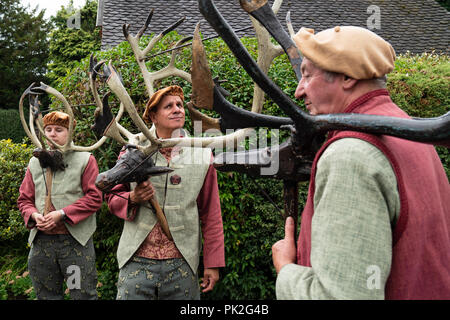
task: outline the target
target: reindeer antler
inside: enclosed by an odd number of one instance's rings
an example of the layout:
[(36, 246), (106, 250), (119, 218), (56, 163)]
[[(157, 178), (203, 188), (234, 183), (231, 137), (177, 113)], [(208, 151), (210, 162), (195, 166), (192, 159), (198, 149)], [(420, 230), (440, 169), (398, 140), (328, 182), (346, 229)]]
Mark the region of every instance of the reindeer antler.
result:
[[(204, 109), (212, 109), (216, 111), (221, 115), (221, 119), (219, 120), (221, 131), (224, 132), (228, 129), (234, 129), (247, 128), (223, 136), (207, 138), (187, 138), (165, 139), (161, 141), (163, 147), (176, 145), (183, 146), (197, 146), (214, 148), (235, 145), (250, 135), (250, 128), (256, 126), (278, 127), (292, 123), (291, 119), (257, 114), (237, 107), (228, 102), (222, 95), (222, 89), (217, 81), (213, 81), (202, 42), (199, 35), (199, 24), (197, 24), (194, 35), (192, 57), (192, 101), (194, 105)], [(257, 113), (261, 111), (263, 100), (259, 100), (260, 105), (255, 105), (252, 109), (256, 109)], [(267, 54), (262, 60), (271, 62), (274, 58)], [(216, 121), (210, 125), (217, 125)], [(205, 121), (206, 117), (201, 120)], [(245, 126), (241, 125), (245, 122)]]
[[(126, 39), (129, 43), (134, 54), (139, 67), (142, 72), (148, 95), (150, 98), (154, 92), (154, 82), (170, 75), (176, 75), (190, 82), (191, 82), (190, 74), (182, 70), (177, 69), (174, 64), (176, 55), (178, 51), (176, 49), (172, 54), (172, 59), (167, 67), (156, 72), (152, 73), (148, 70), (145, 64), (145, 57), (166, 34), (173, 30), (185, 20), (185, 16), (162, 32), (150, 40), (145, 49), (140, 49), (139, 42), (142, 36), (149, 25), (154, 11), (152, 8), (145, 23), (136, 36), (132, 36), (129, 32), (130, 24), (123, 24), (123, 32)], [(183, 43), (187, 39), (181, 39), (179, 44)]]
[[(130, 45), (143, 75), (149, 97), (153, 94), (153, 85), (155, 81), (171, 76), (177, 76), (193, 83), (192, 101), (187, 106), (194, 121), (201, 120), (203, 124), (202, 129), (220, 129), (224, 132), (228, 128), (244, 128), (232, 120), (237, 115), (242, 118), (249, 119), (249, 123), (259, 126), (279, 127), (293, 122), (289, 119), (263, 115), (252, 122), (255, 113), (238, 108), (226, 101), (222, 95), (223, 89), (219, 86), (220, 81), (213, 81), (202, 42), (199, 33), (199, 23), (195, 30), (193, 44), (193, 61), (191, 71), (193, 76), (176, 68), (174, 64), (177, 52), (172, 52), (170, 64), (166, 68), (150, 73), (145, 65), (145, 56), (163, 36), (183, 21), (183, 18), (151, 40), (145, 49), (141, 50), (139, 46), (139, 40), (150, 23), (153, 12), (152, 9), (145, 24), (135, 37), (129, 34), (129, 25), (123, 25), (124, 34)], [(229, 135), (219, 137), (197, 138), (166, 139), (162, 140), (157, 139), (153, 130), (149, 130), (138, 114), (134, 105), (123, 84), (117, 71), (111, 64), (104, 67), (104, 73), (103, 77), (112, 91), (118, 98), (143, 136), (149, 140), (151, 144), (144, 147), (138, 146), (146, 155), (158, 148), (177, 145), (186, 146), (217, 147), (236, 143), (248, 135), (248, 131), (240, 130)], [(273, 46), (267, 45), (268, 48), (272, 48), (271, 53), (265, 55), (259, 61), (267, 70), (275, 56), (282, 52)], [(206, 109), (213, 109), (221, 114), (222, 119), (215, 119), (207, 116), (195, 109), (194, 106)], [(258, 103), (254, 103), (253, 110), (260, 112), (263, 102), (261, 98)], [(260, 44), (270, 43), (269, 36), (260, 36)], [(179, 40), (176, 46), (190, 38)], [(259, 28), (257, 33), (261, 34), (263, 29)], [(133, 141), (137, 145), (141, 138)], [(274, 50), (278, 53), (273, 54)]]
[[(34, 123), (37, 119), (33, 113), (33, 109), (31, 106), (31, 98), (36, 99), (36, 96), (41, 93), (36, 93), (32, 91), (32, 88), (35, 87), (34, 81), (23, 93), (20, 99), (19, 104), (19, 113), (21, 122), (25, 132), (30, 139), (33, 144), (38, 148), (42, 148), (43, 146), (34, 129)], [(23, 107), (24, 100), (28, 95), (30, 102), (29, 123), (30, 125), (28, 126), (25, 119)], [(35, 110), (35, 113), (40, 113), (40, 110)]]
[[(71, 150), (78, 151), (91, 151), (96, 149), (102, 145), (107, 137), (103, 137), (93, 145), (87, 147), (74, 145), (73, 142), (74, 120), (74, 116), (72, 108), (64, 96), (57, 90), (41, 82), (39, 86), (33, 83), (24, 91), (19, 102), (19, 108), (20, 118), (24, 129), (27, 135), (31, 140), (34, 145), (38, 148), (45, 148), (45, 146), (37, 135), (34, 125), (36, 124), (36, 128), (41, 135), (43, 137), (52, 143), (59, 151), (64, 152)], [(43, 128), (41, 115), (36, 118), (33, 115), (33, 108), (30, 107), (30, 120), (29, 118), (30, 129), (29, 129), (24, 117), (23, 106), (23, 102), (26, 96), (29, 95), (30, 101), (33, 99), (34, 108), (36, 113), (40, 114), (40, 110), (36, 110), (36, 105), (38, 104), (37, 97), (40, 94), (45, 93), (53, 95), (62, 102), (65, 108), (65, 112), (69, 115), (68, 141), (63, 145), (58, 144), (50, 138), (46, 137)]]

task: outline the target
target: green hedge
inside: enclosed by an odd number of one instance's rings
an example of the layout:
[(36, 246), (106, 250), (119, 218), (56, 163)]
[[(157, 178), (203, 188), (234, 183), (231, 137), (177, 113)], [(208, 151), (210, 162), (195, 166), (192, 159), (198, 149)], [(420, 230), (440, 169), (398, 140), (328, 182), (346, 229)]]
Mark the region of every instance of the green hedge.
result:
[(17, 143), (21, 142), (26, 135), (21, 123), (18, 109), (0, 109), (0, 139), (10, 139), (14, 142)]
[(29, 290), (31, 287), (31, 281), (26, 273), (26, 266), (28, 246), (27, 241), (28, 232), (24, 226), (23, 220), (17, 206), (18, 191), (24, 176), (26, 167), (31, 156), (32, 148), (26, 142), (18, 144), (12, 142), (11, 139), (0, 140), (0, 251), (0, 299), (31, 299), (35, 297), (34, 290)]
[[(279, 213), (262, 194), (261, 189), (265, 190), (276, 203), (279, 208), (283, 208), (282, 195), (282, 183), (276, 180), (264, 179), (253, 179), (243, 174), (218, 172), (218, 179), (225, 234), (226, 267), (221, 270), (221, 279), (212, 293), (202, 294), (202, 299), (274, 299), (276, 275), (271, 261), (271, 246), (284, 236), (283, 222)], [(420, 56), (405, 55), (397, 58), (395, 71), (389, 76), (388, 85), (394, 101), (412, 115), (422, 117), (433, 117), (449, 111), (450, 88), (444, 84), (449, 82), (450, 57), (425, 54)], [(1, 210), (0, 235), (4, 235), (0, 252), (0, 298), (28, 297), (33, 299), (33, 292), (16, 294), (8, 283), (9, 279), (22, 275), (26, 268), (26, 257), (28, 250), (26, 243), (26, 229), (20, 226), (20, 215), (14, 205), (31, 147), (12, 149), (12, 142), (2, 142), (1, 147), (19, 154), (18, 164), (12, 174), (11, 163), (0, 168), (0, 176), (9, 171), (10, 186), (5, 182), (1, 184), (0, 194), (9, 193)], [(97, 267), (99, 274), (99, 284), (98, 291), (101, 299), (115, 299), (118, 270), (115, 254), (123, 224), (121, 220), (112, 215), (105, 204), (97, 214), (98, 226), (94, 239), (97, 256)], [(228, 80), (223, 86), (233, 94), (227, 99), (237, 105), (247, 108), (251, 105), (252, 83), (250, 78), (238, 64), (221, 39), (205, 42), (205, 47), (212, 70), (213, 75)], [(129, 44), (125, 42), (110, 50), (96, 53), (98, 59), (110, 59), (123, 76), (126, 87), (141, 114), (147, 99), (142, 77), (135, 62)], [(88, 57), (77, 64), (75, 68), (53, 86), (63, 93), (72, 105), (92, 103), (93, 99), (87, 87)], [(285, 57), (278, 57), (269, 72), (270, 77), (293, 99), (297, 83), (291, 68)], [(74, 109), (77, 116), (76, 143), (82, 145), (92, 144), (95, 140), (89, 128), (93, 120), (94, 106), (81, 106)], [(100, 171), (104, 171), (115, 163), (120, 146), (111, 140), (94, 152), (99, 164)], [(169, 56), (158, 56), (147, 63), (149, 70), (159, 70), (169, 62)], [(186, 48), (177, 62), (177, 67), (190, 71), (190, 49)], [(191, 85), (182, 80), (174, 78), (161, 81), (160, 86), (175, 83), (182, 85), (189, 100)], [(181, 37), (173, 32), (158, 45), (154, 52), (168, 48), (171, 43)], [(450, 156), (446, 148), (437, 148), (448, 175)], [(265, 101), (265, 113), (283, 115), (279, 108), (270, 101)], [(308, 184), (302, 182), (299, 193), (299, 207), (302, 208), (305, 202)], [(255, 57), (256, 40), (243, 38), (243, 42)], [(121, 123), (131, 131), (137, 132), (125, 115)], [(110, 105), (118, 104), (112, 95)], [(59, 107), (59, 103), (55, 101), (51, 107)], [(187, 118), (187, 128), (192, 126)], [(26, 285), (16, 285), (25, 290)], [(107, 88), (102, 86), (101, 91), (106, 92)]]
[(15, 144), (9, 139), (5, 140), (0, 140), (0, 223), (0, 239), (4, 244), (4, 241), (16, 240), (18, 236), (22, 239), (26, 232), (23, 226), (23, 220), (19, 211), (16, 203), (18, 196), (18, 191), (25, 173), (26, 167), (31, 156), (32, 148), (27, 143)]

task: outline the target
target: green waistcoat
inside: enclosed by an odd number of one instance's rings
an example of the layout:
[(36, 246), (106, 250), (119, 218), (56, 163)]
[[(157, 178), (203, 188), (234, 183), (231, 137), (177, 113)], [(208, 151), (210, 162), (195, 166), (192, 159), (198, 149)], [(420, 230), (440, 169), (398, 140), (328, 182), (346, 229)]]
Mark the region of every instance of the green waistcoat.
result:
[[(65, 170), (59, 170), (53, 173), (51, 195), (52, 202), (56, 210), (62, 209), (72, 204), (76, 201), (84, 196), (82, 188), (82, 175), (88, 163), (90, 156), (89, 152), (69, 152), (64, 153), (64, 162), (66, 166)], [(38, 158), (32, 157), (29, 163), (29, 167), (35, 186), (35, 205), (40, 213), (44, 213), (46, 189), (44, 177), (46, 169), (42, 170)], [(96, 218), (95, 213), (74, 226), (67, 223), (65, 225), (70, 233), (81, 245), (85, 245), (93, 234), (96, 228)], [(31, 230), (29, 238), (29, 244), (31, 245), (38, 230), (36, 227)]]
[[(156, 166), (168, 166), (175, 170), (168, 174), (151, 177), (150, 181), (154, 187), (157, 200), (166, 216), (171, 233), (177, 247), (195, 274), (199, 264), (199, 256), (201, 248), (201, 238), (200, 223), (196, 201), (203, 184), (211, 159), (211, 149), (185, 147), (180, 149), (180, 154), (172, 158), (169, 164), (162, 154), (158, 152), (153, 156)], [(140, 206), (133, 221), (125, 221), (117, 252), (119, 267), (121, 269), (133, 255), (146, 238), (157, 222), (156, 216), (149, 203), (145, 206)], [(178, 185), (171, 182), (171, 177), (176, 175), (182, 178)], [(134, 188), (135, 184), (130, 187)]]

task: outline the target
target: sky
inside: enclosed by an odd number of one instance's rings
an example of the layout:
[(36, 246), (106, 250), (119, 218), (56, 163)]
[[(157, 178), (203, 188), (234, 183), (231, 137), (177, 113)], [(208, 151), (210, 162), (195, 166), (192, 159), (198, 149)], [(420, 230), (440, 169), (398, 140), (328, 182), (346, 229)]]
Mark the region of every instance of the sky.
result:
[[(62, 6), (67, 6), (70, 2), (70, 0), (20, 0), (20, 1), (23, 6), (27, 6), (29, 3), (31, 8), (36, 8), (34, 7), (39, 6), (39, 9), (46, 9), (46, 12), (44, 16), (47, 20), (50, 16), (52, 16), (56, 15), (56, 13), (61, 7)], [(73, 0), (74, 7), (77, 9), (81, 8), (85, 3), (85, 0)]]

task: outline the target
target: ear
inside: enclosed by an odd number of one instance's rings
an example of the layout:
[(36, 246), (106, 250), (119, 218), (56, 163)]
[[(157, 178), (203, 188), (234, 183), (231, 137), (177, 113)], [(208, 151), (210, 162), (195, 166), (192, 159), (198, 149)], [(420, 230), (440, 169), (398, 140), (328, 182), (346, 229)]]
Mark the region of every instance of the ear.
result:
[(153, 124), (156, 124), (157, 123), (156, 116), (156, 112), (154, 111), (150, 111), (152, 112), (149, 112), (150, 119)]
[(347, 90), (351, 89), (355, 86), (358, 81), (358, 80), (352, 78), (347, 76), (348, 75), (343, 75), (343, 81), (342, 83), (343, 89)]

